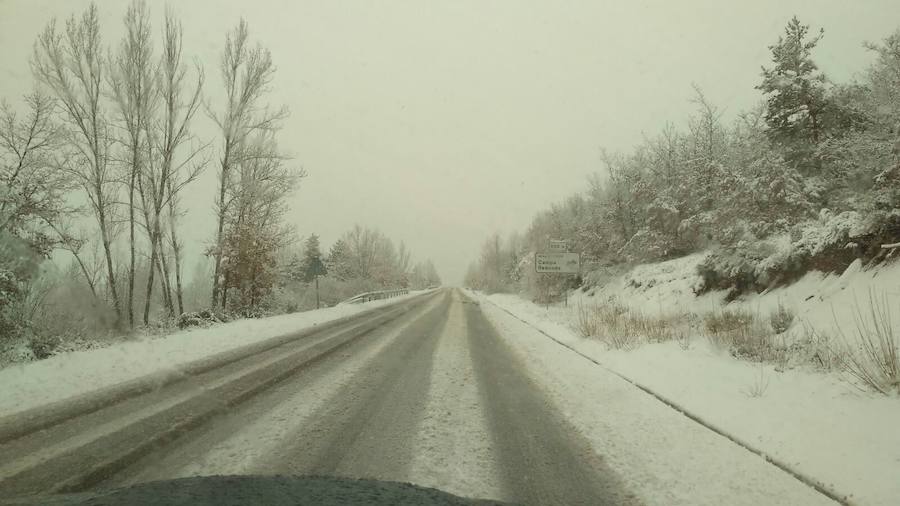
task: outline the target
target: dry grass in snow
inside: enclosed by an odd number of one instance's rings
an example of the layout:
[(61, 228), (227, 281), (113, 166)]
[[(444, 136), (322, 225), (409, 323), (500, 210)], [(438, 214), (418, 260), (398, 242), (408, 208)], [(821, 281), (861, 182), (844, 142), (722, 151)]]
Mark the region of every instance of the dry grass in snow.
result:
[(900, 333), (893, 319), (891, 309), (885, 294), (878, 295), (870, 291), (867, 303), (863, 306), (857, 302), (854, 307), (854, 320), (855, 328), (852, 334), (848, 336), (836, 320), (835, 326), (841, 339), (842, 352), (838, 356), (844, 372), (864, 385), (883, 394), (900, 394)]
[(683, 327), (684, 318), (678, 315), (659, 315), (655, 316), (632, 310), (613, 301), (597, 305), (578, 305), (576, 312), (576, 328), (583, 337), (600, 339), (613, 349), (631, 349), (644, 342), (663, 342), (673, 340), (684, 340), (688, 334)]

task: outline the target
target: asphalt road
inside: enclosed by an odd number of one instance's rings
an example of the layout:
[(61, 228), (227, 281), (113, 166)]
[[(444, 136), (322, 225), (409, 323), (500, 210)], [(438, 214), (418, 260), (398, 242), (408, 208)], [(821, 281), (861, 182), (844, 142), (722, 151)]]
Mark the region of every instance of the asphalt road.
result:
[(636, 500), (603, 460), (553, 406), (476, 304), (456, 290), (442, 290), (287, 342), (144, 393), (128, 395), (40, 430), (0, 439), (0, 497), (54, 491), (82, 491), (185, 476), (213, 474), (287, 474), (354, 477), (407, 482), (443, 489), (461, 495), (529, 504), (637, 504)]

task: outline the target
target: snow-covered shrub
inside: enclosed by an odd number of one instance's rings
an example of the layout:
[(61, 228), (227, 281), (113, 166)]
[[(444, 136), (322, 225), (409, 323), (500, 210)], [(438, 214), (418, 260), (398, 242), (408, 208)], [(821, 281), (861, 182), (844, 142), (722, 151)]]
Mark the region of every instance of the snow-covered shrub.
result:
[(701, 281), (696, 288), (697, 295), (713, 290), (731, 290), (727, 300), (732, 300), (740, 294), (787, 284), (798, 279), (811, 270), (826, 272), (842, 272), (856, 259), (870, 260), (884, 254), (881, 244), (893, 241), (900, 237), (900, 209), (895, 213), (863, 213), (855, 211), (847, 211), (836, 213), (823, 209), (817, 218), (799, 223), (792, 227), (788, 234), (775, 234), (763, 240), (743, 240), (733, 245), (719, 247), (711, 251), (697, 267)]
[(0, 368), (10, 364), (14, 364), (32, 361), (35, 359), (28, 340), (24, 338), (18, 338), (14, 339), (7, 339), (0, 341)]
[[(798, 224), (792, 231), (792, 242), (793, 256), (806, 260), (810, 260), (824, 268), (819, 270), (833, 271), (845, 268), (855, 257), (855, 251), (847, 252), (847, 246), (856, 239), (868, 233), (873, 225), (871, 221), (856, 211), (846, 211), (839, 213), (834, 213), (826, 209), (822, 209), (817, 219)], [(835, 262), (840, 262), (839, 266), (831, 267)]]
[(793, 311), (782, 303), (780, 301), (777, 308), (769, 314), (769, 322), (773, 330), (777, 334), (781, 334), (787, 331), (793, 323), (795, 316)]
[(207, 326), (222, 322), (222, 319), (212, 311), (207, 309), (208, 310), (204, 310), (184, 313), (177, 318), (177, 326), (181, 329), (192, 327)]
[(672, 253), (669, 246), (670, 242), (670, 238), (654, 230), (641, 229), (628, 240), (628, 242), (617, 252), (624, 258), (629, 261), (643, 262), (660, 260), (669, 257)]
[(55, 350), (55, 354), (57, 354), (80, 351), (99, 349), (109, 345), (109, 343), (105, 343), (100, 341), (78, 337), (70, 339), (63, 339), (59, 346)]
[(639, 336), (633, 331), (633, 327), (627, 323), (629, 317), (627, 308), (614, 300), (609, 300), (604, 303), (587, 306), (580, 305), (578, 309), (576, 323), (578, 331), (585, 337), (594, 337), (603, 341), (613, 349), (631, 349), (637, 345)]
[(576, 311), (576, 330), (584, 337), (595, 337), (605, 342), (613, 349), (630, 349), (645, 341), (654, 343), (683, 339), (686, 334), (685, 324), (688, 319), (683, 315), (665, 315), (653, 316), (629, 309), (612, 298), (605, 303), (587, 306), (579, 305)]
[(727, 350), (736, 358), (755, 360), (775, 360), (780, 356), (771, 331), (756, 315), (744, 310), (727, 308), (707, 314), (704, 319), (707, 336), (714, 345)]
[(263, 304), (266, 307), (270, 308), (273, 313), (280, 314), (288, 314), (297, 312), (302, 310), (301, 301), (304, 291), (304, 284), (293, 282), (283, 286), (274, 288), (267, 296)]
[(582, 337), (587, 338), (596, 337), (599, 330), (599, 321), (591, 307), (583, 304), (579, 303), (576, 310), (576, 329)]
[(736, 330), (747, 327), (753, 322), (753, 314), (739, 309), (725, 309), (707, 314), (704, 318), (704, 324), (707, 331), (714, 335), (723, 335)]
[(41, 335), (39, 336), (34, 336), (30, 339), (29, 346), (35, 359), (40, 360), (45, 359), (57, 354), (58, 350), (62, 347), (63, 341), (61, 337), (56, 335)]
[(642, 335), (650, 342), (658, 343), (673, 340), (681, 341), (686, 334), (682, 328), (684, 323), (681, 316), (673, 315), (662, 315), (656, 316), (640, 315), (635, 321), (638, 332)]
[(839, 369), (843, 361), (843, 349), (835, 345), (834, 340), (830, 334), (823, 332), (804, 322), (802, 331), (795, 334), (791, 340), (785, 340), (780, 369), (792, 368), (796, 366), (810, 366), (819, 370), (830, 371)]
[(4, 267), (0, 267), (0, 339), (13, 339), (21, 335), (24, 330), (25, 325), (22, 319), (21, 302), (23, 295), (22, 285), (15, 273), (10, 269)]
[(842, 339), (844, 351), (841, 355), (842, 367), (845, 372), (868, 387), (883, 394), (900, 394), (900, 326), (895, 323), (885, 295), (878, 296), (870, 291), (869, 300), (864, 309), (857, 302), (854, 314), (855, 331), (850, 337), (838, 326), (837, 330)]
[(697, 295), (714, 290), (730, 290), (727, 300), (733, 300), (737, 295), (760, 288), (757, 273), (757, 265), (772, 252), (768, 243), (762, 242), (739, 243), (736, 247), (726, 248), (722, 247), (712, 251), (697, 265), (697, 270), (700, 280), (695, 287)]

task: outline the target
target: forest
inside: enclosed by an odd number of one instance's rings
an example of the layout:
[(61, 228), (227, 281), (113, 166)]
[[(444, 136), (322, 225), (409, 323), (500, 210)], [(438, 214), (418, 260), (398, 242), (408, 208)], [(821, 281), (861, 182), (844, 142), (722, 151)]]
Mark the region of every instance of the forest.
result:
[[(504, 236), (496, 233), (484, 242), (480, 256), (469, 267), (465, 284), (488, 292), (521, 291), (538, 298), (602, 280), (605, 274), (632, 265), (666, 260), (698, 252), (708, 252), (698, 271), (702, 281), (695, 291), (730, 290), (729, 297), (790, 283), (809, 271), (839, 272), (856, 259), (869, 263), (883, 262), (893, 255), (900, 237), (900, 29), (882, 41), (864, 43), (875, 58), (866, 71), (852, 82), (834, 83), (816, 64), (816, 47), (826, 32), (809, 28), (794, 16), (770, 49), (771, 59), (756, 84), (761, 102), (732, 121), (723, 121), (723, 111), (708, 100), (698, 86), (690, 100), (697, 107), (682, 129), (669, 124), (627, 153), (603, 153), (603, 168), (587, 181), (586, 189), (538, 213), (527, 230)], [(565, 277), (535, 274), (532, 254), (546, 250), (549, 239), (567, 240), (571, 251), (582, 254), (582, 275)]]

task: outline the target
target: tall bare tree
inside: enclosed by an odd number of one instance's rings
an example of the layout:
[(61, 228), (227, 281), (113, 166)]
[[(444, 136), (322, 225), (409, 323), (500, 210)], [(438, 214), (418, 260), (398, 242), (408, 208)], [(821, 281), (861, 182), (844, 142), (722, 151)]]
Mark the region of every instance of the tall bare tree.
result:
[(114, 136), (102, 99), (106, 66), (102, 48), (97, 7), (93, 3), (79, 18), (74, 15), (67, 20), (64, 32), (57, 31), (56, 19), (52, 19), (37, 39), (32, 60), (32, 70), (37, 80), (46, 87), (58, 101), (66, 120), (65, 141), (74, 156), (68, 157), (64, 166), (71, 176), (84, 191), (97, 222), (105, 259), (108, 290), (120, 325), (122, 321), (122, 309), (117, 289), (112, 247), (114, 232), (115, 205), (119, 188), (110, 162)]
[(134, 294), (136, 255), (136, 204), (135, 199), (139, 180), (143, 175), (146, 154), (147, 132), (147, 121), (153, 112), (157, 97), (154, 80), (153, 46), (149, 11), (144, 0), (133, 0), (126, 12), (124, 22), (126, 30), (117, 52), (110, 60), (110, 71), (107, 76), (119, 117), (123, 134), (122, 142), (125, 154), (123, 161), (128, 199), (129, 248), (128, 291), (126, 297), (126, 309), (129, 325), (134, 325)]
[(213, 307), (219, 306), (222, 284), (222, 263), (227, 217), (230, 210), (229, 189), (236, 176), (237, 168), (247, 156), (247, 144), (252, 135), (277, 129), (282, 119), (288, 114), (285, 108), (271, 110), (261, 102), (274, 75), (275, 68), (269, 51), (258, 43), (251, 48), (247, 23), (242, 19), (236, 27), (226, 35), (226, 41), (220, 64), (220, 71), (225, 87), (227, 99), (224, 110), (219, 113), (214, 112), (211, 106), (207, 106), (208, 113), (221, 130), (223, 145), (219, 166), (219, 189), (215, 204), (217, 219), (215, 242), (210, 252), (214, 258), (214, 266), (211, 302)]
[(200, 106), (204, 74), (200, 67), (196, 65), (194, 82), (189, 83), (187, 67), (183, 60), (183, 28), (171, 10), (167, 10), (164, 25), (162, 53), (156, 75), (155, 85), (160, 101), (159, 113), (148, 119), (149, 142), (147, 147), (149, 163), (139, 186), (150, 244), (150, 266), (143, 317), (145, 324), (149, 321), (149, 316), (155, 272), (159, 273), (164, 305), (171, 314), (175, 311), (174, 300), (171, 287), (162, 220), (165, 212), (169, 214), (169, 243), (173, 245), (178, 283), (179, 311), (183, 311), (180, 277), (180, 247), (177, 237), (177, 228), (174, 221), (177, 215), (178, 194), (200, 174), (207, 162), (205, 155), (208, 145), (198, 144), (191, 131), (191, 123)]
[[(201, 144), (196, 141), (190, 131), (190, 124), (201, 104), (205, 75), (199, 64), (195, 65), (196, 81), (192, 87), (188, 88), (185, 80), (187, 73), (182, 58), (183, 29), (171, 10), (167, 10), (165, 24), (164, 60), (162, 67), (160, 88), (162, 92), (166, 122), (166, 134), (163, 152), (168, 154), (165, 158), (170, 167), (166, 183), (166, 196), (168, 209), (169, 239), (173, 254), (177, 301), (179, 314), (184, 312), (181, 257), (182, 252), (177, 230), (177, 219), (179, 215), (179, 195), (183, 188), (196, 179), (208, 163), (208, 150), (210, 143)], [(175, 164), (175, 153), (178, 148), (189, 142), (190, 147), (182, 162)]]

